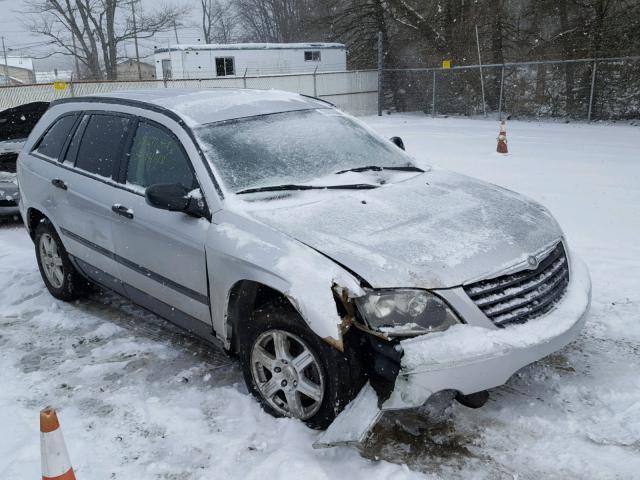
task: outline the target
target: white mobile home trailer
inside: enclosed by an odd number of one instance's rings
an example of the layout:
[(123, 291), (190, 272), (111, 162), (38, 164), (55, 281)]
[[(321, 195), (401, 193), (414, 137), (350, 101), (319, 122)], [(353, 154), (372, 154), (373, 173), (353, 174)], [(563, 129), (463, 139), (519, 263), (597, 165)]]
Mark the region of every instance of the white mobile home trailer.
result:
[(164, 48), (157, 48), (154, 53), (157, 79), (172, 79), (232, 77), (278, 74), (322, 72), (346, 70), (346, 47), (341, 43), (245, 43), (243, 44), (211, 44), (175, 45)]

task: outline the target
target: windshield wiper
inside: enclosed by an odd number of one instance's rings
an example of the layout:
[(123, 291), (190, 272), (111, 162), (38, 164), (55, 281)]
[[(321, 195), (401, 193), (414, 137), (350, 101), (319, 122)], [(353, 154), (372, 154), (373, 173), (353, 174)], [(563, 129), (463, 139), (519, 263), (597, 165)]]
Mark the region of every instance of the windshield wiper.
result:
[(424, 173), (424, 170), (418, 167), (414, 166), (380, 166), (373, 165), (369, 166), (357, 167), (336, 172), (336, 174), (341, 174), (349, 172), (379, 171), (386, 170), (402, 171), (411, 172), (420, 172)]
[(236, 192), (236, 194), (245, 194), (261, 192), (283, 191), (300, 190), (350, 190), (373, 189), (378, 187), (380, 185), (364, 184), (336, 185), (323, 186), (307, 185), (286, 184), (284, 185), (279, 185), (269, 186), (250, 188)]

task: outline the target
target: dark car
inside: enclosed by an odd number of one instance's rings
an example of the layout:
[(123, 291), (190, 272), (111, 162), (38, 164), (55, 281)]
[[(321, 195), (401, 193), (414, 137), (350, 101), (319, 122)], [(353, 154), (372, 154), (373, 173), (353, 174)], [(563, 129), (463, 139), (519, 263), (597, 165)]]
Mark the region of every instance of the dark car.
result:
[(19, 152), (32, 129), (49, 106), (49, 102), (32, 102), (0, 112), (0, 217), (15, 216), (19, 213), (18, 207), (19, 193), (16, 176), (16, 164)]

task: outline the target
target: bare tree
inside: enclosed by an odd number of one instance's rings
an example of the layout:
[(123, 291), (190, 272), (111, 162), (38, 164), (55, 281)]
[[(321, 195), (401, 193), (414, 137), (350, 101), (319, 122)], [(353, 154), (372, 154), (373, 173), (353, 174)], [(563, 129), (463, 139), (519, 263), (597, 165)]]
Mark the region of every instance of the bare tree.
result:
[(236, 0), (238, 15), (248, 36), (254, 40), (266, 42), (291, 42), (307, 40), (313, 35), (317, 35), (324, 25), (318, 25), (319, 11), (327, 1), (299, 0)]
[(119, 47), (135, 37), (148, 38), (159, 32), (168, 30), (184, 15), (185, 9), (166, 6), (154, 12), (146, 13), (140, 9), (137, 16), (135, 29), (131, 15), (131, 0), (27, 0), (30, 16), (28, 22), (31, 31), (50, 37), (62, 53), (76, 57), (90, 76), (96, 79), (106, 78), (112, 80), (117, 79), (117, 65), (119, 58)]
[(230, 43), (233, 39), (235, 35), (237, 15), (236, 15), (232, 5), (228, 3), (224, 3), (219, 0), (200, 0), (201, 10), (201, 23), (204, 39), (206, 43)]

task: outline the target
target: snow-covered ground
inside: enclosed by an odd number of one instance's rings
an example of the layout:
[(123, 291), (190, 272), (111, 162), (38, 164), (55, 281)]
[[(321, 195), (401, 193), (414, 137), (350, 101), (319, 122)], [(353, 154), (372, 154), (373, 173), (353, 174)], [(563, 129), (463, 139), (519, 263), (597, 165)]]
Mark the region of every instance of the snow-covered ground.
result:
[(235, 361), (184, 336), (163, 321), (111, 295), (96, 294), (89, 300), (66, 305), (49, 297), (39, 277), (32, 246), (23, 228), (11, 223), (0, 228), (0, 478), (37, 478), (39, 473), (38, 410), (49, 403), (58, 408), (67, 445), (79, 479), (142, 479), (287, 478), (491, 478), (638, 478), (640, 463), (640, 128), (627, 126), (514, 122), (508, 125), (510, 156), (494, 154), (498, 124), (490, 120), (434, 119), (417, 114), (366, 118), (368, 123), (386, 136), (399, 135), (420, 163), (430, 163), (495, 182), (539, 200), (556, 215), (576, 253), (588, 263), (593, 279), (593, 304), (583, 335), (560, 353), (526, 368), (503, 387), (492, 390), (489, 404), (475, 411), (456, 404), (443, 413), (437, 400), (423, 411), (389, 417), (377, 427), (362, 456), (352, 448), (312, 451), (311, 444), (319, 434), (290, 419), (271, 419), (247, 393)]

